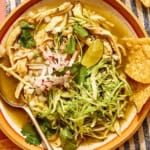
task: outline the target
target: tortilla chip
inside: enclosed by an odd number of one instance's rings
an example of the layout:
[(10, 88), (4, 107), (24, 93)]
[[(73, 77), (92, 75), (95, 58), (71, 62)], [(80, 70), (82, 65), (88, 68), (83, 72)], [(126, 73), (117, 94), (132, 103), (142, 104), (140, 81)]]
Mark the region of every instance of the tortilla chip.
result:
[(146, 7), (150, 7), (150, 0), (141, 0), (141, 1), (144, 5)]
[(147, 101), (149, 100), (150, 96), (150, 84), (142, 84), (132, 80), (133, 81), (129, 81), (130, 84), (132, 89), (133, 93), (129, 98), (132, 102), (133, 101), (136, 106), (137, 110), (137, 112), (140, 112), (142, 108)]
[(125, 43), (126, 41), (127, 53), (127, 60), (125, 66), (125, 73), (131, 78), (138, 82), (140, 82), (146, 84), (150, 83), (150, 38), (127, 38), (129, 39), (124, 39)]

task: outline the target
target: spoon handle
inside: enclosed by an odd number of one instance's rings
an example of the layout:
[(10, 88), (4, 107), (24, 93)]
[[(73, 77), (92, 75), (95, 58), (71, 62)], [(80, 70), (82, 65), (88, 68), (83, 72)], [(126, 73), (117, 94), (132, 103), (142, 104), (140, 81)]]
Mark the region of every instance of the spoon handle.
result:
[(24, 106), (24, 109), (28, 114), (34, 125), (37, 130), (37, 131), (39, 134), (45, 145), (47, 149), (48, 150), (55, 150), (53, 148), (46, 138), (41, 129), (34, 116), (33, 115), (33, 114), (30, 109), (29, 107)]

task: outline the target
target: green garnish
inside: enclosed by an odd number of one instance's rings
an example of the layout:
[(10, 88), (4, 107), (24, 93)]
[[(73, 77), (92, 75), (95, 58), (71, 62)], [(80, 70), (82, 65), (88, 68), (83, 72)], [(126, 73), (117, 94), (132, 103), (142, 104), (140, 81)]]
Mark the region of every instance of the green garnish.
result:
[(21, 132), (25, 137), (26, 142), (30, 144), (36, 145), (40, 145), (41, 144), (41, 140), (38, 134), (35, 129), (31, 123), (26, 123), (28, 124), (25, 124), (21, 131)]
[(48, 120), (45, 118), (41, 119), (39, 118), (37, 119), (39, 124), (41, 128), (41, 129), (46, 136), (46, 137), (50, 137), (56, 133), (56, 130), (51, 128), (51, 126)]
[(19, 40), (20, 47), (21, 46), (25, 48), (35, 48), (36, 47), (36, 43), (33, 37), (33, 31), (35, 27), (35, 26), (26, 22), (22, 22), (20, 25), (20, 26), (22, 30)]
[(35, 40), (34, 40), (32, 35), (31, 35), (30, 31), (29, 31), (25, 29), (23, 29), (20, 37), (19, 42), (20, 46), (22, 46), (26, 48), (33, 48), (37, 45), (36, 44)]
[(83, 27), (80, 25), (76, 23), (73, 27), (75, 33), (81, 37), (85, 38), (86, 37), (89, 35), (88, 31)]
[(84, 66), (79, 63), (76, 64), (75, 64), (71, 67), (71, 71), (74, 77), (76, 83), (80, 84), (84, 82), (86, 77), (87, 77), (88, 73), (88, 69)]
[[(87, 69), (87, 68), (78, 63), (75, 64), (71, 67), (66, 68), (65, 71), (70, 70), (73, 75), (75, 82), (73, 82), (70, 88), (66, 90), (63, 90), (55, 86), (49, 93), (49, 102), (47, 107), (51, 113), (45, 116), (53, 126), (52, 129), (57, 129), (60, 136), (61, 142), (64, 150), (68, 150), (75, 149), (78, 144), (74, 142), (87, 136), (97, 139), (102, 140), (106, 139), (108, 135), (107, 133), (114, 132), (118, 132), (120, 130), (115, 128), (116, 122), (117, 121), (125, 116), (125, 109), (128, 103), (129, 102), (125, 99), (131, 94), (131, 90), (129, 84), (121, 76), (116, 69), (116, 64), (114, 60), (110, 57), (104, 57), (94, 66)], [(39, 112), (39, 117), (42, 116), (42, 112)], [(39, 107), (42, 107), (41, 103)], [(43, 109), (45, 106), (43, 103)]]
[(69, 54), (73, 54), (75, 52), (76, 46), (76, 40), (74, 36), (70, 36), (72, 37), (70, 38), (65, 49), (65, 53), (66, 52)]
[(20, 25), (21, 28), (24, 29), (35, 29), (35, 25), (33, 24), (27, 23), (29, 22), (21, 22)]
[(86, 78), (88, 74), (88, 69), (84, 66), (80, 64), (82, 63), (78, 63), (74, 64), (70, 67), (65, 67), (63, 70), (55, 72), (55, 73), (57, 76), (61, 76), (65, 74), (67, 70), (71, 71), (71, 73), (74, 79), (77, 84), (80, 84), (85, 81), (85, 77)]

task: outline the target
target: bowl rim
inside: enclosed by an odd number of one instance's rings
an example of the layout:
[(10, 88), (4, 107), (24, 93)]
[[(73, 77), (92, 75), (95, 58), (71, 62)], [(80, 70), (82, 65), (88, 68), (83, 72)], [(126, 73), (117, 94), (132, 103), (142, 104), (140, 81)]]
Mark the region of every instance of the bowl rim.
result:
[[(96, 150), (103, 150), (110, 149), (114, 149), (118, 147), (125, 142), (138, 130), (149, 111), (150, 107), (150, 99), (149, 99), (142, 109), (135, 117), (127, 128), (121, 133), (121, 137), (119, 136), (117, 136), (109, 142), (97, 148)], [(139, 38), (146, 37), (148, 36), (145, 30), (131, 10), (128, 9), (121, 1), (117, 0), (107, 0), (102, 0), (105, 2), (109, 5), (113, 7), (119, 14), (125, 18), (125, 19), (131, 26)], [(3, 114), (1, 110), (0, 111), (0, 127), (3, 132), (7, 135), (9, 139), (13, 141), (15, 144), (24, 149), (30, 150), (31, 149), (38, 150), (42, 150), (44, 149), (27, 143), (26, 143), (24, 138), (15, 131), (7, 121)], [(22, 14), (30, 7), (39, 2), (43, 0), (28, 0), (24, 1), (16, 8), (11, 12), (0, 26), (0, 41), (2, 40), (6, 32), (10, 27), (14, 21), (15, 18), (15, 20)]]
[[(143, 37), (148, 36), (148, 35), (144, 28), (137, 18), (130, 9), (125, 6), (120, 0), (113, 0), (113, 3), (112, 0), (101, 0), (103, 1), (110, 5), (111, 6), (124, 17), (127, 22), (131, 25), (135, 32), (135, 30), (136, 30), (136, 33), (138, 37)], [(11, 12), (0, 25), (0, 42), (1, 40), (5, 34), (6, 31), (2, 29), (4, 28), (8, 28), (7, 29), (12, 25), (11, 22), (15, 22), (13, 20), (13, 18), (18, 18), (20, 16), (20, 12), (22, 15), (26, 10), (27, 9), (37, 3), (43, 0), (27, 0), (25, 1), (24, 1)], [(139, 29), (141, 30), (137, 30), (135, 29)]]

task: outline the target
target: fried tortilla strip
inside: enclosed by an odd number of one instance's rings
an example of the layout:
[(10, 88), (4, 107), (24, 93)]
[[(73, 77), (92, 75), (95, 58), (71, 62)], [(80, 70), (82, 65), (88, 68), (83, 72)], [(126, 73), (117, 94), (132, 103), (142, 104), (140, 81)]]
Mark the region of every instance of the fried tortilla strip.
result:
[(136, 81), (142, 83), (146, 84), (150, 83), (150, 38), (128, 38), (124, 40), (126, 44), (127, 52), (127, 60), (125, 66), (125, 73), (130, 77)]
[(150, 0), (141, 0), (141, 1), (144, 5), (146, 7), (150, 7)]
[(150, 96), (150, 84), (142, 84), (132, 80), (131, 82), (130, 80), (130, 83), (133, 93), (130, 97), (129, 99), (135, 103), (137, 109), (137, 113), (138, 111), (139, 113), (144, 105), (149, 100)]

